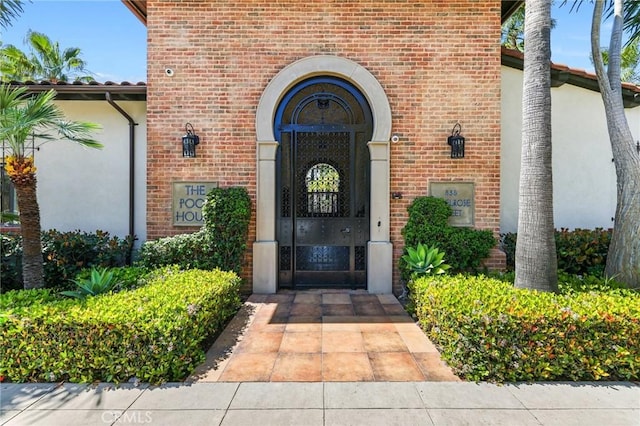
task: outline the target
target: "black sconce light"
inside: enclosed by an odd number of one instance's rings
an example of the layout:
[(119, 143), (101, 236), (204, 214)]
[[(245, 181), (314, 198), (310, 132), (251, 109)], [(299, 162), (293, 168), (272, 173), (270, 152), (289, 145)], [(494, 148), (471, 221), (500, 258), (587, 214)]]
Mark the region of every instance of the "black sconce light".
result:
[(451, 137), (450, 135), (447, 142), (451, 147), (451, 158), (464, 158), (465, 138), (460, 135), (461, 129), (461, 125), (457, 122), (452, 129)]
[(186, 123), (185, 127), (186, 133), (182, 138), (183, 157), (193, 158), (196, 157), (196, 147), (199, 143), (199, 136), (195, 134), (193, 127), (190, 123)]

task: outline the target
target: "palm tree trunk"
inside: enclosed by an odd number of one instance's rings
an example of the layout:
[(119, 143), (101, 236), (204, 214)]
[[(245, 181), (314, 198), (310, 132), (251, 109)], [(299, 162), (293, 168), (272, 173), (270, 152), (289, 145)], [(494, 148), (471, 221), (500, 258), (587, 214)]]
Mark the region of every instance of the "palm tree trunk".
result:
[(39, 208), (36, 196), (36, 180), (34, 175), (33, 179), (28, 182), (15, 185), (18, 206), (20, 213), (21, 232), (23, 241), (23, 277), (24, 289), (44, 288), (44, 275), (40, 223), (40, 215)]
[[(617, 281), (624, 283), (631, 288), (640, 288), (640, 241), (638, 237), (640, 233), (640, 182), (637, 178), (631, 181), (627, 176), (637, 175), (640, 165), (636, 155), (635, 163), (632, 159), (616, 161), (617, 185), (617, 194), (618, 199), (615, 217), (615, 224), (608, 252), (605, 274), (609, 277), (613, 277)], [(630, 168), (635, 166), (635, 170)]]
[(550, 61), (551, 2), (547, 0), (529, 0), (527, 4), (525, 15), (525, 32), (526, 48), (524, 53), (523, 112), (521, 169), (520, 173), (518, 235), (516, 250), (516, 287), (548, 291), (557, 291), (557, 263), (553, 215), (551, 120)]
[(617, 202), (614, 228), (607, 258), (606, 275), (626, 284), (630, 287), (640, 287), (640, 215), (640, 153), (636, 150), (633, 138), (625, 115), (621, 92), (621, 44), (623, 24), (622, 14), (623, 10), (623, 0), (614, 0), (614, 16), (609, 53), (608, 73), (605, 73), (603, 60), (600, 54), (600, 24), (604, 5), (602, 0), (598, 0), (595, 5), (592, 23), (591, 42), (595, 68), (605, 109), (608, 131), (616, 170), (617, 184)]

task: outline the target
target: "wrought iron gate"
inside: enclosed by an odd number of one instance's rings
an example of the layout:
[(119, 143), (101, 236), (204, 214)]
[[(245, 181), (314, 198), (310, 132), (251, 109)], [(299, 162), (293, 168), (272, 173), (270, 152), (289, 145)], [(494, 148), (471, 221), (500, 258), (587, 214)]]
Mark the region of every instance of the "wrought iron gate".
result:
[(293, 88), (282, 101), (276, 117), (276, 135), (280, 144), (278, 156), (277, 227), (279, 247), (279, 287), (341, 287), (366, 288), (366, 245), (369, 238), (369, 156), (367, 144), (371, 136), (371, 113), (365, 100), (355, 88), (340, 79), (321, 77), (306, 81)]

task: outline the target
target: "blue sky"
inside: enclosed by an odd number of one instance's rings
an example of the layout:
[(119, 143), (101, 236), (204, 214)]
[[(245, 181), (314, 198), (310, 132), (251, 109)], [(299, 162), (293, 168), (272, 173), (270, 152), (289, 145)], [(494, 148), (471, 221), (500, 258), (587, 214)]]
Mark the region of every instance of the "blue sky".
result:
[(0, 39), (3, 44), (12, 44), (24, 50), (28, 49), (23, 42), (28, 29), (46, 34), (54, 41), (58, 41), (62, 49), (70, 47), (79, 47), (90, 71), (94, 72), (94, 77), (98, 82), (113, 81), (118, 82), (127, 81), (131, 82), (146, 81), (146, 28), (124, 5), (120, 0), (72, 0), (62, 1), (34, 0), (30, 3), (24, 0), (24, 11), (19, 18), (14, 20), (12, 26), (2, 32)]
[[(24, 13), (1, 35), (0, 40), (5, 44), (13, 44), (26, 51), (23, 41), (28, 29), (45, 33), (54, 41), (59, 41), (61, 48), (80, 47), (89, 69), (98, 81), (133, 82), (146, 81), (146, 27), (118, 0), (68, 0), (64, 1), (38, 0), (29, 3), (25, 0)], [(572, 67), (592, 71), (593, 68), (589, 59), (590, 45), (589, 39), (592, 8), (591, 4), (586, 3), (579, 11), (570, 12), (570, 7), (554, 7), (552, 13), (557, 25), (552, 32), (552, 61)], [(603, 26), (603, 40), (607, 40), (610, 23), (606, 22)], [(556, 4), (562, 3), (556, 0)]]

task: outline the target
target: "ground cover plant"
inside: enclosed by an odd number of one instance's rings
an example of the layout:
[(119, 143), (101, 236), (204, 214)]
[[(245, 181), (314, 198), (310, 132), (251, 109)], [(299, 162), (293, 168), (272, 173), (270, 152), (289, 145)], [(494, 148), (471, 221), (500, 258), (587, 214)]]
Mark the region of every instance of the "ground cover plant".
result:
[(165, 268), (153, 272), (140, 288), (81, 299), (63, 298), (51, 289), (10, 291), (0, 296), (0, 377), (15, 382), (67, 381), (72, 382), (122, 382), (132, 380), (154, 383), (184, 380), (205, 357), (204, 345), (210, 336), (217, 334), (240, 305), (240, 280), (234, 272), (192, 270), (180, 271), (176, 268)]
[(439, 347), (443, 358), (461, 378), (468, 380), (504, 382), (521, 381), (543, 381), (640, 380), (640, 294), (631, 290), (611, 288), (617, 286), (592, 277), (585, 280), (575, 277), (567, 278), (573, 282), (563, 283), (568, 275), (561, 276), (561, 295), (514, 288), (512, 283), (482, 276), (426, 276), (414, 282), (411, 295), (421, 327)]

